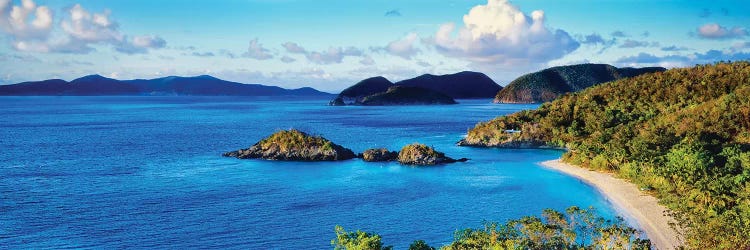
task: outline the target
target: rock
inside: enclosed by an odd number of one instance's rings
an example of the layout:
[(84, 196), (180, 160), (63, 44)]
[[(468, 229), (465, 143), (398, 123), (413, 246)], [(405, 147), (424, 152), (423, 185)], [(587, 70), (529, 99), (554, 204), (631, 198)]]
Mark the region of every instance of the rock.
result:
[(345, 148), (319, 136), (312, 136), (300, 131), (292, 129), (277, 132), (266, 138), (258, 142), (249, 148), (225, 153), (222, 155), (228, 157), (235, 157), (241, 159), (260, 159), (290, 161), (333, 161), (353, 159), (357, 156), (349, 149)]
[(386, 92), (374, 94), (363, 98), (356, 104), (370, 106), (397, 105), (425, 105), (448, 104), (456, 104), (455, 100), (448, 96), (438, 92), (424, 88), (416, 87), (395, 86), (388, 89)]
[(459, 162), (463, 162), (469, 160), (466, 158), (462, 158), (457, 160), (446, 156), (444, 153), (436, 151), (431, 147), (418, 143), (413, 143), (402, 148), (398, 156), (398, 161), (402, 164), (422, 166), (435, 165), (449, 163)]
[(394, 161), (398, 159), (399, 152), (394, 151), (390, 151), (385, 148), (380, 148), (378, 149), (367, 149), (361, 154), (361, 158), (365, 161), (370, 162), (375, 162)]
[(329, 102), (329, 106), (344, 106), (346, 105), (342, 97), (338, 97), (333, 100)]

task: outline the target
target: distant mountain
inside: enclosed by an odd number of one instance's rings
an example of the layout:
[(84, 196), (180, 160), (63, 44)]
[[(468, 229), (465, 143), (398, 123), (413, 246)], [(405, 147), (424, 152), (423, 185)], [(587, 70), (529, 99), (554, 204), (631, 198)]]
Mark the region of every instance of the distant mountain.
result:
[(269, 86), (257, 84), (245, 84), (222, 80), (211, 76), (181, 77), (173, 76), (154, 79), (118, 80), (104, 77), (99, 75), (90, 75), (68, 82), (58, 79), (33, 82), (27, 82), (9, 85), (0, 85), (0, 95), (8, 96), (13, 95), (86, 95), (90, 96), (97, 95), (181, 95), (226, 96), (279, 96), (283, 95), (304, 96), (329, 95), (328, 93), (321, 92), (309, 87), (296, 89), (286, 89), (274, 86)]
[(467, 71), (463, 71), (455, 74), (437, 75), (425, 74), (414, 78), (401, 81), (395, 85), (427, 88), (444, 94), (457, 99), (486, 98), (490, 98), (494, 97), (496, 93), (503, 88), (483, 73)]
[(381, 76), (374, 77), (363, 80), (352, 86), (344, 90), (333, 100), (329, 104), (334, 106), (345, 105), (360, 105), (365, 97), (376, 94), (384, 93), (390, 88), (394, 86), (415, 87), (430, 90), (447, 96), (453, 98), (461, 99), (472, 98), (492, 98), (502, 87), (482, 73), (465, 71), (447, 75), (435, 75), (427, 74), (395, 83), (395, 84)]
[(637, 76), (642, 74), (665, 71), (667, 69), (660, 67), (634, 68), (618, 68), (611, 65), (603, 64), (578, 64), (580, 65), (559, 66), (524, 75), (518, 78), (513, 81), (500, 91), (496, 95), (494, 102), (499, 103), (538, 103), (551, 101), (563, 94), (570, 92), (576, 92), (595, 85), (624, 78)]
[(360, 105), (371, 106), (394, 105), (433, 105), (456, 104), (455, 100), (449, 96), (436, 91), (420, 87), (402, 86), (397, 85), (390, 88), (386, 91), (370, 95), (363, 98), (357, 103)]

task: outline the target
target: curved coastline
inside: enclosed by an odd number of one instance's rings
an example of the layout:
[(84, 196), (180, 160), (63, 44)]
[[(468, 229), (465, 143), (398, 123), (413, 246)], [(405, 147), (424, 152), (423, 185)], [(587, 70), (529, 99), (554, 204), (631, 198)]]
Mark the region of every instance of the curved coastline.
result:
[(668, 209), (659, 204), (655, 197), (642, 193), (636, 185), (621, 179), (616, 178), (610, 174), (592, 171), (565, 163), (559, 159), (541, 162), (540, 165), (550, 169), (555, 170), (574, 177), (583, 181), (593, 186), (601, 192), (614, 206), (619, 213), (626, 215), (629, 219), (633, 219), (646, 234), (656, 249), (674, 249), (682, 245), (678, 237), (678, 233), (668, 224), (674, 220), (664, 214)]

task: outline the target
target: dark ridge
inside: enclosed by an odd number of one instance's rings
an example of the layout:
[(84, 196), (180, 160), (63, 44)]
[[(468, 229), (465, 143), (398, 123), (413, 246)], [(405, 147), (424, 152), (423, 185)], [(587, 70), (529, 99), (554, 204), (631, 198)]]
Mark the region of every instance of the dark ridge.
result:
[(603, 83), (648, 73), (661, 72), (667, 69), (659, 67), (635, 68), (618, 68), (611, 65), (603, 64), (578, 64), (580, 65), (559, 66), (524, 75), (514, 80), (503, 89), (496, 94), (494, 102), (499, 103), (539, 103), (551, 101), (566, 93), (580, 91), (589, 87)]
[(301, 96), (313, 96), (330, 95), (311, 88), (287, 89), (274, 86), (269, 86), (257, 84), (245, 84), (218, 79), (212, 76), (204, 75), (192, 77), (182, 77), (174, 76), (152, 79), (118, 80), (96, 75), (88, 75), (69, 82), (57, 79), (22, 83), (0, 86), (0, 95), (12, 96), (17, 95), (87, 95), (91, 96), (98, 95), (184, 95), (207, 96), (278, 96), (282, 95)]
[(486, 98), (490, 98), (494, 97), (496, 93), (503, 88), (483, 73), (467, 71), (463, 71), (455, 74), (439, 75), (424, 74), (415, 78), (404, 80), (396, 83), (396, 85), (416, 87), (424, 88), (436, 91), (457, 99)]

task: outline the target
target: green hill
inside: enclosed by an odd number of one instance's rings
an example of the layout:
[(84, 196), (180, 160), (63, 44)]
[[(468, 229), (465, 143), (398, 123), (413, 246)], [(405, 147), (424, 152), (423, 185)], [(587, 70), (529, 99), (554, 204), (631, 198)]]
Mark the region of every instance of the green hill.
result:
[(735, 62), (676, 69), (624, 79), (595, 86), (583, 91), (566, 95), (550, 103), (543, 104), (538, 110), (520, 112), (477, 124), (459, 144), (464, 145), (490, 147), (512, 145), (533, 145), (519, 142), (536, 142), (543, 145), (569, 148), (562, 160), (587, 168), (614, 173), (652, 191), (664, 204), (675, 212), (674, 216), (685, 230), (686, 243), (689, 248), (704, 249), (746, 249), (750, 247), (750, 62)]
[(570, 92), (575, 92), (602, 83), (643, 74), (663, 71), (667, 69), (659, 67), (637, 68), (619, 68), (605, 64), (578, 64), (580, 65), (559, 66), (524, 75), (514, 80), (504, 88), (497, 93), (494, 102), (499, 103), (539, 103), (551, 101), (563, 94)]

